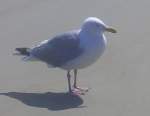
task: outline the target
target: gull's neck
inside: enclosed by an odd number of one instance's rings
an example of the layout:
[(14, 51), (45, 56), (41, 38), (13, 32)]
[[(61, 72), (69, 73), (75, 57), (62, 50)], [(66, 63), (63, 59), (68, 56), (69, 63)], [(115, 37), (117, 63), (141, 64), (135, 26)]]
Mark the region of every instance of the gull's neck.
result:
[(100, 48), (102, 47), (103, 49), (103, 47), (106, 48), (104, 47), (107, 43), (106, 39), (104, 35), (104, 34), (99, 33), (98, 35), (98, 33), (96, 34), (87, 33), (86, 31), (80, 31), (79, 34), (80, 42), (80, 46), (84, 48), (85, 49), (89, 49), (93, 48), (93, 49), (101, 47)]
[(102, 39), (104, 36), (104, 34), (99, 32), (100, 31), (94, 32), (90, 32), (84, 29), (85, 30), (81, 30), (79, 31), (79, 35), (82, 39), (82, 37), (86, 39)]

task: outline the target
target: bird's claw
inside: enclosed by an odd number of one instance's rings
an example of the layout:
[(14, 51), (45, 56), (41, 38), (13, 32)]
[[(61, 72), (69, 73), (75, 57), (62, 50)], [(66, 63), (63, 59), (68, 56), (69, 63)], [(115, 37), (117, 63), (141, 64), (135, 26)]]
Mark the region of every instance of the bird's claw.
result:
[(74, 89), (71, 90), (71, 94), (74, 95), (85, 95), (85, 92), (84, 91), (80, 91), (80, 90), (74, 88)]
[(85, 93), (89, 91), (89, 88), (85, 88), (75, 87), (71, 90), (71, 94), (76, 95), (85, 95)]
[(79, 87), (75, 87), (73, 88), (83, 92), (88, 92), (89, 90), (89, 88), (83, 88)]

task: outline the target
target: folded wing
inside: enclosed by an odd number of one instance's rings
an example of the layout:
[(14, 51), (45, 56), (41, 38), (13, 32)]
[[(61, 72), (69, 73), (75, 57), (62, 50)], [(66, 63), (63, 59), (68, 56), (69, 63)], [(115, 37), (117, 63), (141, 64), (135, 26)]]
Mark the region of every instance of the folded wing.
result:
[(57, 36), (50, 40), (48, 40), (44, 42), (40, 45), (36, 47), (31, 50), (31, 55), (40, 60), (55, 67), (57, 67), (61, 66), (70, 61), (74, 59), (82, 54), (83, 50), (84, 49), (80, 48), (80, 41), (77, 32), (70, 32)]

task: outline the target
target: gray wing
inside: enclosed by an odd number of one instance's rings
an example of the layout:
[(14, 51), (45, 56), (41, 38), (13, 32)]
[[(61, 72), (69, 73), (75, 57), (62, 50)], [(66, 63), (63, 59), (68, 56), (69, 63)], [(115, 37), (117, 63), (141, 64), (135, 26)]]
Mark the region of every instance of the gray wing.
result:
[(57, 36), (52, 39), (47, 41), (47, 42), (39, 46), (32, 49), (31, 52), (32, 55), (40, 60), (52, 65), (55, 67), (58, 67), (63, 65), (67, 62), (74, 59), (80, 55), (83, 51), (83, 49), (79, 47), (80, 41), (78, 35), (78, 33), (76, 32), (67, 32), (69, 33), (65, 33), (61, 35)]

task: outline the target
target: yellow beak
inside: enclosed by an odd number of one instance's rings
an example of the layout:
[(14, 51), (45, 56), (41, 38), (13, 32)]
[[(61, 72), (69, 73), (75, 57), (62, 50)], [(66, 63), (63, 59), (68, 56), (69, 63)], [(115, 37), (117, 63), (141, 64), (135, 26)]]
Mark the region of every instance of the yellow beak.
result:
[(117, 33), (118, 32), (114, 29), (109, 27), (105, 29), (107, 30), (105, 31), (113, 33)]

